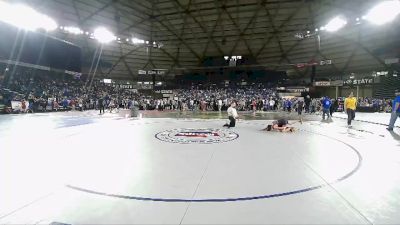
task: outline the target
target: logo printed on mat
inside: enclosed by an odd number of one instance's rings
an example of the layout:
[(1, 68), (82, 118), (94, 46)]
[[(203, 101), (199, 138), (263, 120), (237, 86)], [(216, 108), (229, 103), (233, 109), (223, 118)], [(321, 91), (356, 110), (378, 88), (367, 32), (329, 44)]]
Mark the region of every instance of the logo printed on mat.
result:
[(168, 130), (156, 134), (155, 137), (159, 140), (172, 143), (187, 144), (197, 143), (200, 144), (210, 144), (221, 143), (225, 142), (232, 141), (238, 138), (239, 136), (238, 134), (229, 130), (223, 129), (205, 129), (183, 128)]

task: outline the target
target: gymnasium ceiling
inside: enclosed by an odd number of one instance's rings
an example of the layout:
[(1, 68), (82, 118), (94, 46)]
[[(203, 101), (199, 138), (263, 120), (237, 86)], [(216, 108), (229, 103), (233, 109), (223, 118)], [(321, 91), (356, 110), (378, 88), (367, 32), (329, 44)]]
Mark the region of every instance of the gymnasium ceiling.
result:
[[(293, 64), (330, 59), (333, 64), (317, 67), (317, 74), (336, 75), (389, 69), (384, 62), (385, 57), (399, 56), (399, 19), (385, 26), (375, 26), (365, 23), (355, 26), (355, 20), (364, 14), (379, 1), (367, 0), (151, 0), (147, 1), (139, 0), (26, 0), (20, 1), (55, 19), (62, 26), (77, 26), (86, 31), (92, 31), (99, 26), (105, 26), (123, 40), (134, 37), (146, 40), (155, 41), (163, 44), (163, 48), (155, 48), (115, 41), (104, 46), (97, 77), (136, 79), (138, 75), (138, 70), (168, 69), (170, 75), (183, 73), (184, 69), (199, 68), (204, 57), (232, 55), (250, 56), (256, 59), (256, 63), (269, 69), (284, 70), (294, 77), (305, 77), (312, 71), (310, 67), (298, 68)], [(99, 46), (98, 42), (83, 35), (66, 34), (56, 30), (53, 35), (83, 47), (85, 63), (84, 72), (88, 72), (95, 52)], [(302, 39), (295, 38), (296, 33), (309, 31), (313, 34), (315, 29), (325, 25), (331, 19), (338, 15), (345, 16), (350, 23), (343, 29), (334, 33), (320, 32), (320, 48), (316, 36)]]

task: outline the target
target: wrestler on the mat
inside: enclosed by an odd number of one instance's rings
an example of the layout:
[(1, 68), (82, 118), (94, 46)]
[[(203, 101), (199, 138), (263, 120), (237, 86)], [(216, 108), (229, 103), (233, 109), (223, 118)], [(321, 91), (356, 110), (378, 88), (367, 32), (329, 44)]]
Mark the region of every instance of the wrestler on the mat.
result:
[(288, 126), (289, 124), (288, 120), (284, 119), (280, 119), (272, 122), (272, 125), (269, 125), (265, 128), (263, 130), (268, 131), (272, 131), (289, 132), (295, 132), (294, 127), (290, 127)]

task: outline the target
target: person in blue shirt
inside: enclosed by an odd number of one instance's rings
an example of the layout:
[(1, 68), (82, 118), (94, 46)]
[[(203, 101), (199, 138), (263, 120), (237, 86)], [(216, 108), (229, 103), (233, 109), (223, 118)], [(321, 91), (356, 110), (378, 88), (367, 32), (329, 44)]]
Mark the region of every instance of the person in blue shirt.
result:
[(285, 99), (283, 103), (283, 110), (286, 111), (287, 111), (288, 105), (288, 101)]
[(388, 126), (387, 130), (392, 131), (393, 131), (394, 125), (398, 117), (400, 117), (400, 90), (396, 90), (395, 93), (396, 96), (392, 104), (392, 109), (391, 118), (389, 124), (389, 128)]
[(68, 101), (65, 97), (62, 103), (64, 111), (65, 110), (67, 109), (68, 105)]
[(288, 112), (291, 112), (292, 108), (292, 104), (291, 100), (288, 100), (287, 103), (287, 108)]
[(322, 101), (323, 118), (324, 121), (325, 119), (325, 115), (326, 113), (328, 120), (330, 117), (330, 110), (331, 104), (332, 104), (330, 99), (328, 97), (324, 97)]

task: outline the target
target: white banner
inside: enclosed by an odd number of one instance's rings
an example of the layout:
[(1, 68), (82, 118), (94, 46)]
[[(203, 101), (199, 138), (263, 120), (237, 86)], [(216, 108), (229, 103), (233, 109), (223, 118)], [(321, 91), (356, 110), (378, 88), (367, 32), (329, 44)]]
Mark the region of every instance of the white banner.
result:
[(331, 84), (331, 86), (343, 86), (343, 82), (344, 84), (343, 80), (335, 80), (330, 82)]
[(82, 74), (82, 73), (71, 71), (65, 70), (64, 72), (67, 74), (73, 75), (75, 78), (80, 78)]
[(285, 88), (286, 92), (292, 93), (296, 93), (309, 92), (309, 88), (305, 87), (287, 87)]
[(278, 93), (279, 96), (286, 99), (290, 99), (296, 97), (300, 97), (301, 95), (301, 93)]
[(147, 71), (143, 70), (138, 70), (138, 74), (141, 75), (146, 75), (147, 73)]
[(399, 63), (399, 58), (387, 58), (389, 59), (385, 59), (385, 64), (390, 64), (388, 65), (393, 64)]
[[(22, 111), (22, 102), (20, 101), (11, 101), (11, 107), (13, 111)], [(28, 109), (29, 107), (29, 102), (27, 101), (25, 101), (25, 109)]]
[(156, 90), (155, 93), (166, 94), (171, 94), (174, 92), (171, 90)]
[(369, 84), (373, 84), (373, 79), (371, 78), (367, 78), (363, 79), (353, 79), (355, 80), (350, 79), (345, 81), (344, 83), (348, 85), (358, 85), (363, 84), (361, 85)]
[(336, 80), (334, 81), (318, 81), (314, 82), (314, 86), (321, 87), (337, 86), (343, 86), (343, 81), (341, 80)]
[(165, 75), (167, 70), (165, 69), (156, 69), (152, 70), (148, 70), (150, 71), (142, 70), (138, 70), (138, 74), (141, 75)]
[(6, 60), (0, 59), (0, 62), (7, 64), (13, 64), (18, 66), (22, 66), (25, 67), (38, 69), (43, 70), (50, 71), (50, 67), (40, 66), (42, 65), (36, 65), (28, 63), (14, 61), (10, 60)]
[(320, 65), (322, 66), (323, 65), (328, 65), (332, 64), (332, 60), (322, 60), (324, 61), (320, 61)]
[(331, 86), (331, 82), (329, 81), (316, 81), (315, 83), (314, 81), (314, 86)]

